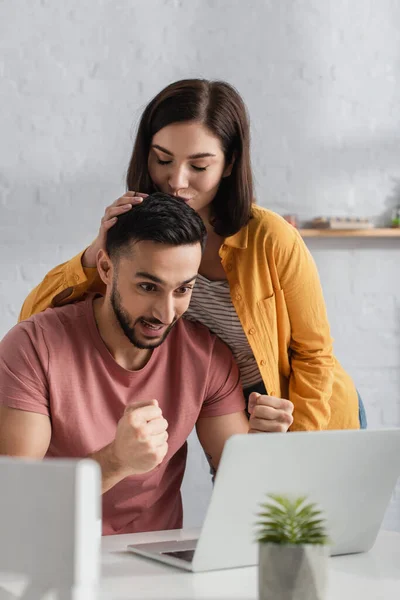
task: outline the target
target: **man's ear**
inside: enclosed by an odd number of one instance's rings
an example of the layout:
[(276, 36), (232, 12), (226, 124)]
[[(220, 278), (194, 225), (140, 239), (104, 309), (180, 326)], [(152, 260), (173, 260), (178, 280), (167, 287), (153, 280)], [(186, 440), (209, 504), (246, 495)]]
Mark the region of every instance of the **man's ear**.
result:
[(226, 166), (222, 176), (223, 178), (228, 177), (231, 175), (236, 158), (234, 154), (229, 164)]
[(105, 285), (107, 286), (111, 284), (113, 280), (113, 266), (110, 258), (105, 250), (100, 249), (97, 254), (96, 258), (96, 262), (99, 275)]

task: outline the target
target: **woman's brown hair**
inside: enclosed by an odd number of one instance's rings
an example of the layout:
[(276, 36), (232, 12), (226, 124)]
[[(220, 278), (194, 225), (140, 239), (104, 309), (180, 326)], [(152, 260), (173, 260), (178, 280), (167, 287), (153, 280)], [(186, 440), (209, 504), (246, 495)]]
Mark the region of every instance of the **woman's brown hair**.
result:
[(217, 193), (212, 203), (212, 222), (215, 232), (225, 238), (236, 233), (250, 220), (253, 197), (253, 187), (250, 157), (250, 141), (249, 122), (245, 105), (236, 89), (226, 82), (197, 79), (189, 79), (172, 83), (164, 89), (147, 105), (141, 118), (127, 174), (127, 189), (151, 194), (155, 189), (148, 171), (148, 157), (153, 136), (161, 129), (173, 123), (195, 121), (202, 123), (220, 140), (224, 152), (226, 165), (234, 161), (231, 174), (222, 179)]

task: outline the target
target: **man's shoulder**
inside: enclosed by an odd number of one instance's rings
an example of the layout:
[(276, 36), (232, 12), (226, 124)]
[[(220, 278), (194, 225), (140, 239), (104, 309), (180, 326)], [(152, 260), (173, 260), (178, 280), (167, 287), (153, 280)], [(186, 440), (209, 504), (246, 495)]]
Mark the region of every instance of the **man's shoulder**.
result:
[(85, 333), (86, 328), (82, 326), (82, 318), (85, 314), (84, 301), (75, 304), (57, 308), (49, 308), (20, 322), (8, 331), (0, 343), (0, 356), (12, 362), (38, 360), (46, 364), (50, 356), (61, 358), (69, 347), (75, 349), (84, 347)]
[(48, 308), (44, 311), (31, 316), (27, 319), (22, 321), (12, 329), (18, 331), (23, 331), (29, 335), (33, 335), (39, 331), (46, 334), (62, 335), (71, 331), (71, 327), (83, 317), (87, 308), (86, 301), (81, 301), (60, 307)]

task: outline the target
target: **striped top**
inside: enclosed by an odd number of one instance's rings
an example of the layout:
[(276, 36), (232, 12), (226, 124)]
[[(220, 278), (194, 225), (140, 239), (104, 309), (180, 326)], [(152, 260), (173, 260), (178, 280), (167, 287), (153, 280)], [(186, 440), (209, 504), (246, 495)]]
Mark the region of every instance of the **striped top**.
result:
[(242, 386), (246, 388), (260, 382), (262, 378), (258, 366), (231, 299), (228, 281), (211, 281), (198, 273), (188, 310), (185, 314), (185, 318), (202, 323), (226, 343), (231, 349), (240, 370)]

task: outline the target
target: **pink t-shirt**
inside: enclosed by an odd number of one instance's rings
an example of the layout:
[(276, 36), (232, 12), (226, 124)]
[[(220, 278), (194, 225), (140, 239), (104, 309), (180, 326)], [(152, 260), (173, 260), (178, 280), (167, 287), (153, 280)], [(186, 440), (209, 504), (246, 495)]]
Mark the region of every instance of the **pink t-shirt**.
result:
[(126, 478), (103, 495), (103, 535), (177, 528), (182, 527), (182, 506), (180, 489), (186, 463), (187, 447), (186, 440), (199, 417), (213, 417), (244, 410), (244, 401), (237, 367), (229, 348), (202, 325), (180, 319), (163, 344), (154, 350), (148, 363), (139, 371), (128, 371), (117, 363), (107, 349), (99, 334), (93, 314), (93, 295), (86, 300), (59, 308), (50, 309), (16, 325), (0, 343), (0, 405), (47, 415), (51, 418), (52, 434), (47, 457), (83, 457), (104, 447), (114, 439), (117, 425), (126, 405), (138, 401), (156, 398), (169, 425), (168, 453), (161, 465), (146, 474)]

